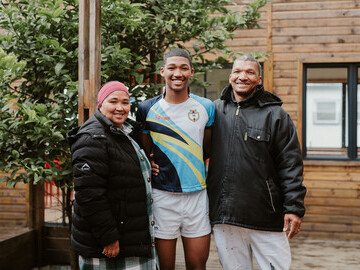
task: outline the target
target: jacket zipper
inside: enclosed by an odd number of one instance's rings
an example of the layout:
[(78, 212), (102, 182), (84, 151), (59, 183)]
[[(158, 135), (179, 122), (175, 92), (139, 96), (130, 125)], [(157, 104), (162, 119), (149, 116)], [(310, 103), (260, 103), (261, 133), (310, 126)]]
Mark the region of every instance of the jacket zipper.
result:
[[(241, 105), (237, 104), (237, 108), (235, 114), (234, 125), (233, 123), (231, 137), (229, 141), (229, 143), (232, 143), (235, 139), (234, 140), (235, 136), (237, 127), (237, 122), (238, 120), (236, 116), (240, 115), (239, 114), (240, 106)], [(225, 177), (229, 173), (227, 172), (233, 168), (229, 168), (230, 166), (230, 164), (226, 164), (224, 170), (224, 175)], [(228, 151), (227, 156), (228, 154), (228, 159), (230, 159), (232, 154), (232, 151)]]
[[(239, 113), (241, 106), (239, 105), (238, 104), (236, 112), (236, 116), (240, 115), (239, 114)], [(245, 132), (244, 139), (244, 141), (247, 141), (248, 134), (246, 133), (248, 132)]]
[(236, 111), (236, 116), (240, 115), (239, 114), (239, 111), (241, 106), (239, 104)]
[(276, 213), (276, 210), (273, 203), (273, 198), (272, 197), (270, 188), (268, 180), (266, 180), (266, 182), (270, 198), (272, 208), (275, 213)]

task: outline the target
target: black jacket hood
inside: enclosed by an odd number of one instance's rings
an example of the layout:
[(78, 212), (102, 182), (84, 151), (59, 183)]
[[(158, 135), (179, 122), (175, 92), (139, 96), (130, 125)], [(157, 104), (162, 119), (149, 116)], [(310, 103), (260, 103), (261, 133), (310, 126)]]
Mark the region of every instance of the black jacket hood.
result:
[[(81, 135), (86, 133), (90, 133), (90, 129), (93, 136), (104, 136), (106, 130), (111, 132), (118, 133), (117, 129), (111, 120), (109, 119), (98, 110), (81, 126), (74, 128), (67, 133), (67, 139), (70, 145), (71, 146)], [(143, 128), (142, 124), (131, 119), (127, 118), (125, 122), (131, 125), (132, 129), (129, 135), (134, 138), (140, 135), (140, 133)], [(99, 126), (98, 128), (94, 127), (94, 124)], [(98, 122), (93, 120), (97, 119)]]
[(277, 105), (282, 106), (283, 102), (279, 97), (272, 93), (265, 90), (264, 89), (263, 85), (257, 85), (256, 88), (255, 92), (249, 97), (239, 102), (234, 101), (233, 94), (233, 89), (231, 85), (230, 84), (222, 90), (221, 97), (220, 99), (225, 101), (226, 103), (231, 102), (237, 103), (238, 105), (243, 106), (251, 105), (252, 104), (257, 103), (259, 107), (263, 107), (271, 105)]

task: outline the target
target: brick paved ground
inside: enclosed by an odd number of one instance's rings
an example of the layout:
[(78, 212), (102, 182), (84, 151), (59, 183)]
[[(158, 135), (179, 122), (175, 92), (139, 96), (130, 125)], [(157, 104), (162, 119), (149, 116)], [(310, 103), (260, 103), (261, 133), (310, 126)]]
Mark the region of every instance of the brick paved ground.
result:
[[(293, 262), (292, 263), (291, 270), (304, 270), (308, 269), (325, 270), (356, 270), (360, 269), (360, 240), (355, 241), (326, 239), (320, 239), (306, 238), (299, 236), (290, 241)], [(215, 245), (213, 237), (212, 239), (209, 259), (207, 265), (207, 270), (215, 270), (222, 269), (218, 259), (217, 251)], [(181, 270), (185, 269), (184, 259), (183, 254), (181, 241), (179, 239), (177, 246), (177, 253), (176, 270)]]
[[(291, 240), (290, 242), (293, 260), (291, 270), (305, 270), (309, 269), (324, 270), (356, 270), (360, 269), (360, 240), (353, 240), (321, 239), (307, 238), (300, 235)], [(207, 265), (207, 270), (218, 270), (222, 269), (218, 259), (217, 251), (215, 245), (213, 237), (212, 239), (209, 259)], [(27, 230), (29, 229), (21, 228), (17, 230), (14, 228), (3, 228), (0, 231), (0, 241), (8, 238)], [(184, 270), (185, 268), (181, 239), (179, 239), (177, 246), (177, 253), (176, 270)], [(70, 267), (62, 266), (43, 267), (42, 270), (70, 270)]]

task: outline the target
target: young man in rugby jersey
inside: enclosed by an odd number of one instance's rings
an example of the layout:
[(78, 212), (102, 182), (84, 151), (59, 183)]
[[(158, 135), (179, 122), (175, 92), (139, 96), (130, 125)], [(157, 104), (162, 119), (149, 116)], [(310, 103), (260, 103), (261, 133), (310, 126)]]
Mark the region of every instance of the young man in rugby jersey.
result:
[(155, 229), (156, 245), (161, 269), (175, 269), (176, 246), (177, 238), (181, 236), (183, 242), (186, 265), (187, 269), (205, 269), (209, 253), (211, 227), (208, 214), (208, 199), (206, 190), (203, 147), (210, 142), (211, 129), (214, 119), (214, 105), (210, 100), (191, 94), (188, 86), (190, 78), (194, 75), (191, 58), (188, 53), (181, 49), (175, 49), (168, 52), (164, 58), (164, 62), (160, 72), (165, 81), (164, 93), (154, 98), (145, 101), (140, 104), (137, 113), (137, 120), (146, 124), (142, 140), (144, 148), (154, 164), (158, 165), (158, 169), (154, 168), (154, 176), (152, 180), (153, 192), (153, 202), (155, 221)]

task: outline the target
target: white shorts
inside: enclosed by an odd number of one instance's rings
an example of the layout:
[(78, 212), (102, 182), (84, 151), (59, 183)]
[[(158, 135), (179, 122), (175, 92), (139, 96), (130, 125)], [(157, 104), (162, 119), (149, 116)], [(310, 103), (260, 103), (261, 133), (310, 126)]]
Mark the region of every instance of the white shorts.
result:
[(189, 238), (197, 238), (211, 233), (211, 227), (209, 217), (209, 212), (207, 191), (203, 190), (189, 193), (177, 193), (164, 191), (157, 189), (153, 189), (152, 192), (154, 221), (155, 237), (162, 239), (177, 239), (180, 235)]
[(246, 270), (253, 269), (252, 255), (253, 257), (253, 254), (260, 269), (267, 269), (286, 270), (290, 269), (291, 261), (291, 255), (289, 243), (285, 232), (273, 232), (248, 229), (236, 226), (224, 224), (218, 224), (213, 226), (213, 229), (215, 241), (218, 251), (220, 261), (224, 270), (239, 270), (241, 269)]

